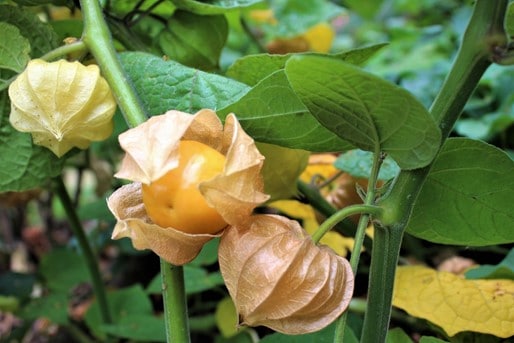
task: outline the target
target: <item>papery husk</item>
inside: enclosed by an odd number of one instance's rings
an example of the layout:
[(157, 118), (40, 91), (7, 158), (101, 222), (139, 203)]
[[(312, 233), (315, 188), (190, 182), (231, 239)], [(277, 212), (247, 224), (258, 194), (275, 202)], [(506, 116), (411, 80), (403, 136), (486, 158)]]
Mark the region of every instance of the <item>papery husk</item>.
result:
[(78, 62), (70, 62), (63, 60), (48, 62), (38, 59), (30, 61), (25, 69), (9, 87), (9, 96), (11, 100), (10, 123), (19, 131), (31, 133), (34, 143), (48, 148), (60, 157), (74, 147), (86, 149), (92, 141), (101, 141), (110, 136), (113, 130), (112, 118), (116, 108), (116, 103), (106, 80), (101, 77), (99, 68), (95, 65), (84, 66)]
[(354, 279), (350, 265), (347, 260), (337, 255), (328, 247), (316, 246), (308, 235), (297, 222), (280, 216), (270, 215), (255, 215), (249, 227), (231, 227), (225, 230), (219, 246), (219, 258), (220, 268), (226, 285), (239, 313), (242, 324), (252, 326), (262, 325), (286, 334), (304, 334), (320, 330), (330, 324), (347, 308), (352, 296)]
[(194, 259), (198, 254), (206, 242), (221, 235), (201, 234), (190, 234), (171, 228), (164, 228), (152, 223), (146, 212), (142, 199), (141, 183), (136, 182), (123, 186), (114, 192), (108, 199), (108, 207), (117, 219), (112, 235), (112, 239), (118, 239), (126, 237), (131, 239), (134, 248), (140, 250), (149, 249), (153, 251), (162, 258), (173, 265), (183, 265)]
[(115, 176), (121, 178), (148, 184), (160, 178), (178, 165), (178, 145), (180, 140), (193, 140), (207, 145), (223, 154), (227, 158), (222, 173), (210, 180), (200, 183), (199, 188), (207, 203), (215, 209), (228, 224), (235, 225), (244, 223), (251, 214), (254, 208), (267, 200), (268, 196), (263, 193), (263, 182), (260, 173), (264, 158), (259, 152), (252, 138), (245, 133), (232, 113), (227, 117), (224, 127), (214, 111), (205, 108), (193, 115), (178, 111), (169, 111), (162, 115), (152, 117), (146, 122), (133, 129), (127, 131), (119, 136), (120, 145), (126, 152), (120, 170)]

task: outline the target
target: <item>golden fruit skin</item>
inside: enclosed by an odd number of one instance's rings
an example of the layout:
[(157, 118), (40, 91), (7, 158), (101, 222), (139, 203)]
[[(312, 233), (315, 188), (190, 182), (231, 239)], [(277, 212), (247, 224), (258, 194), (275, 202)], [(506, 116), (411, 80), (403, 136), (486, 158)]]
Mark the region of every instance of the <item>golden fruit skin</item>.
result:
[(179, 165), (170, 171), (162, 177), (148, 185), (142, 184), (143, 201), (147, 213), (154, 223), (162, 227), (171, 227), (184, 232), (195, 234), (212, 234), (224, 229), (226, 223), (218, 212), (207, 204), (198, 187), (201, 182), (209, 180), (222, 173), (226, 157), (214, 149), (202, 143), (194, 141), (182, 140), (179, 144)]

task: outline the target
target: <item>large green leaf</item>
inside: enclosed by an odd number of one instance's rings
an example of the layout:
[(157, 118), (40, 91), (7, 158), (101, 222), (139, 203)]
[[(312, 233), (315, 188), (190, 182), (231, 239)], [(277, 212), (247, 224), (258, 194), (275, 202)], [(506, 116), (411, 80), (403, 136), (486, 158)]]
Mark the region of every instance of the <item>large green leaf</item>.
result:
[(10, 124), (8, 118), (10, 110), (10, 102), (7, 95), (7, 91), (0, 92), (0, 166), (0, 192), (13, 191), (21, 191), (35, 188), (43, 185), (52, 177), (59, 175), (63, 166), (64, 159), (59, 159), (49, 150), (43, 147), (32, 144), (32, 140), (30, 134), (18, 132)]
[(454, 138), (448, 140), (443, 147), (432, 168), (414, 207), (412, 216), (408, 228), (408, 232), (413, 235), (436, 243), (462, 245), (481, 246), (514, 242), (514, 214), (512, 203), (514, 188), (514, 162), (501, 150), (485, 143), (464, 138)]
[(203, 1), (187, 0), (170, 0), (176, 7), (195, 13), (202, 15), (222, 14), (232, 10), (235, 10), (253, 5), (263, 1), (264, 0), (212, 0), (207, 2)]
[(30, 46), (29, 41), (24, 37), (21, 34), (17, 27), (0, 21), (0, 31), (3, 33), (0, 36), (0, 68), (5, 68), (20, 73), (24, 68), (30, 58), (29, 56)]
[[(226, 75), (246, 84), (253, 86), (266, 77), (276, 71), (284, 68), (287, 61), (290, 57), (298, 54), (291, 53), (283, 55), (259, 54), (245, 56), (235, 61), (228, 69)], [(355, 49), (331, 55), (332, 56), (351, 64), (360, 65), (365, 62), (379, 50), (387, 44), (382, 43), (367, 47)], [(323, 54), (313, 53), (302, 53), (298, 55), (323, 56)]]
[(152, 115), (160, 114), (173, 109), (193, 113), (203, 108), (218, 109), (236, 101), (248, 91), (249, 87), (239, 82), (218, 75), (206, 73), (183, 65), (173, 61), (166, 61), (150, 54), (138, 52), (128, 52), (120, 55), (123, 66), (141, 97), (144, 106), (148, 113)]
[(202, 16), (189, 12), (178, 10), (168, 19), (166, 27), (158, 36), (159, 45), (165, 54), (171, 59), (188, 66), (208, 70), (217, 68), (221, 52), (227, 39), (228, 31), (228, 24), (226, 18), (222, 15)]
[(226, 115), (231, 112), (235, 113), (244, 128), (252, 137), (258, 141), (296, 149), (302, 149), (312, 151), (342, 151), (353, 147), (352, 146), (321, 126), (298, 98), (290, 86), (283, 70), (279, 70), (260, 82), (237, 102), (219, 111), (219, 115)]
[(36, 58), (51, 50), (59, 45), (56, 33), (55, 33), (50, 25), (41, 21), (38, 16), (32, 12), (21, 7), (6, 5), (0, 5), (0, 22), (4, 22), (16, 26), (19, 30), (22, 36), (29, 40), (32, 49), (30, 54), (32, 58)]
[(363, 150), (372, 151), (378, 150), (387, 152), (398, 164), (403, 169), (413, 169), (425, 166), (432, 160), (437, 152), (441, 137), (440, 131), (428, 112), (409, 92), (363, 70), (333, 58), (312, 56), (293, 56), (287, 61), (285, 71), (292, 87), (311, 113), (328, 129)]

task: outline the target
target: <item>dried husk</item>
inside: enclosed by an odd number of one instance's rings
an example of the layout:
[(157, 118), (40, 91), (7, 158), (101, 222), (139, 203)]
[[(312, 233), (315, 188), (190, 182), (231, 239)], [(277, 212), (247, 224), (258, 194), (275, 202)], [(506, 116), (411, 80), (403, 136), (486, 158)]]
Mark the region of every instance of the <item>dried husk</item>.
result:
[(9, 87), (9, 96), (11, 100), (10, 123), (19, 131), (31, 133), (35, 144), (42, 145), (48, 148), (60, 157), (74, 147), (86, 149), (92, 141), (102, 141), (111, 135), (113, 128), (112, 118), (116, 108), (116, 103), (106, 80), (101, 77), (99, 69), (96, 65), (85, 66), (77, 62), (70, 62), (63, 60), (48, 62), (38, 59), (30, 61), (25, 69)]
[(328, 247), (315, 245), (308, 234), (296, 222), (280, 216), (270, 215), (256, 215), (248, 227), (229, 227), (223, 234), (219, 248), (219, 258), (220, 268), (227, 287), (239, 313), (242, 324), (252, 326), (262, 325), (287, 334), (302, 334), (317, 331), (325, 327), (335, 320), (347, 307), (351, 299), (354, 279), (350, 266), (347, 260), (337, 255)]
[(112, 234), (112, 239), (130, 238), (135, 249), (141, 250), (146, 249), (150, 249), (167, 261), (176, 265), (182, 265), (188, 263), (196, 257), (205, 243), (218, 235), (202, 234), (197, 234), (193, 235), (177, 230), (169, 228), (164, 228), (152, 223), (146, 213), (142, 199), (141, 183), (136, 182), (120, 187), (108, 200), (108, 204), (109, 208), (114, 215), (117, 221)]
[[(226, 157), (223, 171), (215, 177), (200, 184), (199, 188), (207, 203), (217, 211), (229, 225), (244, 225), (255, 207), (267, 200), (268, 196), (263, 193), (263, 182), (260, 173), (264, 158), (258, 151), (252, 138), (243, 131), (234, 115), (230, 114), (226, 119), (224, 127), (214, 111), (205, 109), (193, 115), (178, 111), (169, 111), (163, 115), (155, 116), (139, 126), (120, 135), (120, 144), (126, 153), (116, 177), (131, 180), (138, 185), (131, 188), (123, 187), (116, 191), (108, 200), (109, 206), (118, 220), (112, 238), (130, 237), (136, 249), (151, 249), (168, 262), (179, 266), (188, 262), (198, 254), (205, 242), (219, 235), (197, 234), (189, 234), (171, 227), (162, 228), (152, 223), (146, 214), (140, 193), (141, 183), (148, 184), (158, 179), (178, 165), (178, 145), (180, 140), (195, 140), (216, 149)], [(133, 207), (132, 211), (126, 208)]]

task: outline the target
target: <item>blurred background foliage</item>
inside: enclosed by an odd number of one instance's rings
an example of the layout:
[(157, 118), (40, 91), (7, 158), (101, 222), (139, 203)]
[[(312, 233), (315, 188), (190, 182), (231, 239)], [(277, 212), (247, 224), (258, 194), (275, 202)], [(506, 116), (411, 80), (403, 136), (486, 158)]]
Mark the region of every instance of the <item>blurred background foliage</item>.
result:
[[(239, 58), (252, 54), (305, 52), (336, 53), (381, 43), (387, 43), (365, 63), (364, 68), (409, 90), (428, 108), (449, 70), (472, 9), (472, 2), (463, 0), (350, 0), (344, 1), (310, 0), (228, 1), (104, 0), (105, 13), (119, 51), (143, 51), (175, 60), (187, 66), (222, 75)], [(45, 188), (20, 193), (10, 192), (0, 194), (0, 342), (83, 342), (104, 341), (107, 335), (130, 342), (165, 341), (159, 283), (159, 262), (157, 257), (147, 251), (135, 251), (128, 240), (114, 241), (109, 239), (114, 222), (104, 200), (122, 181), (111, 178), (121, 157), (116, 136), (127, 127), (117, 115), (116, 132), (108, 141), (94, 144), (87, 152), (77, 153), (65, 162), (66, 183), (100, 260), (101, 269), (110, 291), (109, 301), (113, 309), (115, 321), (112, 325), (101, 325), (80, 252), (68, 228), (64, 212), (53, 194)], [(237, 319), (217, 267), (216, 241), (212, 241), (195, 261), (185, 269), (193, 342), (255, 342), (260, 336), (266, 342), (291, 342), (330, 341), (331, 327), (313, 336), (292, 339), (263, 328), (235, 330)], [(514, 68), (493, 65), (483, 78), (455, 128), (453, 135), (484, 140), (505, 150), (514, 158), (514, 95), (512, 91)], [(512, 247), (508, 245), (472, 249), (431, 244), (407, 235), (402, 252), (403, 261), (419, 261), (435, 268), (456, 257), (470, 259), (474, 263), (495, 265), (500, 263)], [(78, 2), (59, 0), (0, 0), (3, 6), (22, 6), (24, 13), (31, 13), (50, 25), (60, 41), (69, 37), (80, 37), (83, 25)], [(361, 174), (352, 175), (347, 172), (342, 181), (324, 189), (323, 195), (336, 206), (345, 206), (360, 201), (358, 193), (365, 183)], [(406, 343), (426, 333), (448, 339), (442, 330), (431, 323), (394, 310), (393, 325), (408, 333)], [(368, 253), (364, 251), (349, 321), (355, 333), (359, 332), (362, 321), (362, 299), (366, 293)], [(267, 207), (261, 211), (287, 213), (312, 227), (323, 218), (311, 209), (298, 211), (298, 200), (294, 190), (285, 192), (294, 202)], [(307, 181), (322, 174), (327, 179), (338, 173), (333, 156), (318, 158), (312, 156), (302, 176)], [(502, 342), (499, 338), (487, 334), (463, 333), (451, 338), (452, 342)], [(345, 240), (336, 250), (344, 253), (352, 244)], [(0, 20), (17, 21), (0, 9)], [(297, 162), (304, 168), (307, 164), (304, 156)], [(89, 55), (71, 56), (88, 61)], [(0, 106), (6, 116), (7, 106)]]

